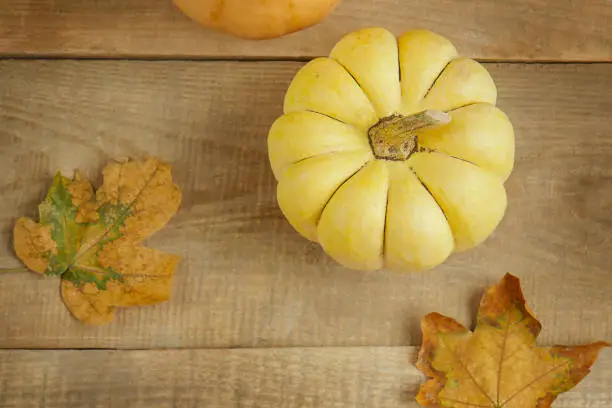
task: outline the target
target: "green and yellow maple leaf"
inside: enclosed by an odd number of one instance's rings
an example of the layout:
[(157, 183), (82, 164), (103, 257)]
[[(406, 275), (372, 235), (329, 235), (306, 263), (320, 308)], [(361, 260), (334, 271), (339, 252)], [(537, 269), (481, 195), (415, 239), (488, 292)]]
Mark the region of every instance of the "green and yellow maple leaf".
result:
[(600, 351), (607, 343), (601, 342), (580, 346), (536, 347), (535, 342), (541, 330), (541, 325), (527, 306), (517, 277), (507, 273), (500, 282), (487, 290), (481, 301), (474, 333), (453, 319), (434, 312), (424, 317), (422, 323), (423, 340), (416, 367), (431, 379), (422, 385), (416, 399), (419, 405), (454, 408), (478, 407), (485, 408), (549, 408), (559, 394), (571, 389), (588, 374)]
[(62, 298), (66, 306), (77, 319), (89, 324), (104, 324), (112, 321), (116, 308), (159, 303), (170, 298), (172, 278), (180, 257), (141, 246), (142, 241), (165, 226), (180, 207), (182, 192), (172, 181), (171, 166), (154, 157), (140, 161), (111, 162), (103, 171), (103, 185), (95, 192), (90, 182), (79, 172), (71, 179), (57, 173), (45, 199), (39, 206), (39, 222), (26, 218), (18, 219), (14, 228), (14, 245), (16, 254), (30, 270), (44, 275), (60, 277)]

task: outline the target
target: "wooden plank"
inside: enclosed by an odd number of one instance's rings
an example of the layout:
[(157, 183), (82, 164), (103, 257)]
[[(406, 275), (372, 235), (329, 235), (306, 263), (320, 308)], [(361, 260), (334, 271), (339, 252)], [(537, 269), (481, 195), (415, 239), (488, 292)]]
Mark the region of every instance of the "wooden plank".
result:
[[(210, 350), (89, 351), (0, 351), (0, 405), (4, 408), (44, 408), (127, 407), (133, 408), (190, 407), (302, 407), (418, 408), (414, 397), (424, 378), (413, 365), (414, 348), (290, 348), (284, 349)], [(612, 405), (612, 352), (604, 350), (586, 378), (572, 390), (559, 396), (554, 408), (606, 407)]]
[(71, 1), (39, 0), (0, 0), (0, 54), (19, 56), (37, 55), (54, 56), (123, 57), (186, 57), (223, 58), (232, 57), (249, 58), (309, 57), (328, 54), (334, 43), (347, 32), (368, 26), (383, 26), (398, 34), (412, 28), (428, 28), (447, 36), (467, 55), (490, 60), (534, 60), (612, 61), (612, 9), (608, 0), (569, 0), (560, 2), (553, 0), (512, 0), (506, 1), (456, 0), (380, 0), (344, 1), (329, 18), (317, 26), (285, 38), (261, 42), (240, 40), (212, 32), (197, 25), (181, 14), (170, 0), (93, 0)]
[(514, 121), (517, 135), (517, 168), (508, 182), (509, 210), (500, 227), (484, 245), (470, 252), (452, 257), (445, 265), (432, 272), (408, 275), (386, 273), (359, 273), (339, 267), (316, 246), (299, 237), (282, 217), (275, 200), (275, 184), (267, 160), (266, 139), (268, 127), (281, 110), (283, 93), (300, 63), (56, 61), (1, 61), (0, 74), (0, 266), (18, 266), (10, 249), (10, 228), (18, 215), (33, 216), (56, 170), (81, 168), (97, 180), (101, 168), (111, 157), (157, 155), (174, 164), (176, 181), (184, 188), (184, 205), (168, 227), (149, 240), (150, 246), (183, 256), (174, 284), (172, 302), (163, 305), (122, 311), (114, 324), (99, 328), (84, 327), (72, 319), (58, 298), (58, 280), (40, 278), (32, 274), (0, 276), (0, 347), (84, 347), (151, 348), (164, 347), (416, 345), (420, 342), (419, 321), (424, 314), (437, 310), (470, 325), (483, 289), (510, 271), (522, 278), (527, 299), (544, 325), (542, 344), (612, 340), (612, 282), (610, 275), (612, 232), (612, 140), (609, 129), (609, 114), (612, 110), (612, 64), (543, 65), (487, 64), (499, 87), (500, 105)]

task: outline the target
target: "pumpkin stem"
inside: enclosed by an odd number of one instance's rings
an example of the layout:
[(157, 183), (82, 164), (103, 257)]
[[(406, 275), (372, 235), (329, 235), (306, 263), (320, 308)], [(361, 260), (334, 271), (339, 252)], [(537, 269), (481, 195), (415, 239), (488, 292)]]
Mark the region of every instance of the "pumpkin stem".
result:
[(420, 129), (447, 124), (451, 119), (450, 115), (444, 112), (435, 110), (428, 110), (409, 116), (404, 116), (397, 114), (383, 118), (368, 130), (368, 135), (372, 149), (376, 157), (380, 159), (393, 160), (406, 160), (418, 147), (416, 132)]

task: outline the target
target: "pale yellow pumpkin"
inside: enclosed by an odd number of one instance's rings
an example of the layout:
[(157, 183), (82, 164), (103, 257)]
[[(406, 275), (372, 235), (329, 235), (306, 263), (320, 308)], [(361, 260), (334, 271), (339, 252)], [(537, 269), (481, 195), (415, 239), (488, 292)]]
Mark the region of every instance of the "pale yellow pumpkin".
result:
[(513, 127), (507, 116), (496, 107), (497, 89), (488, 71), (479, 62), (458, 56), (456, 48), (446, 38), (426, 30), (412, 30), (397, 38), (385, 29), (369, 28), (348, 34), (336, 44), (328, 57), (314, 59), (299, 70), (289, 87), (284, 100), (284, 114), (273, 123), (268, 136), (269, 159), (278, 184), (277, 195), (279, 206), (290, 224), (303, 236), (320, 244), (326, 253), (346, 267), (359, 270), (387, 269), (402, 271), (424, 270), (441, 264), (454, 252), (471, 249), (486, 240), (498, 226), (506, 211), (507, 199), (504, 184), (513, 169), (515, 144)]

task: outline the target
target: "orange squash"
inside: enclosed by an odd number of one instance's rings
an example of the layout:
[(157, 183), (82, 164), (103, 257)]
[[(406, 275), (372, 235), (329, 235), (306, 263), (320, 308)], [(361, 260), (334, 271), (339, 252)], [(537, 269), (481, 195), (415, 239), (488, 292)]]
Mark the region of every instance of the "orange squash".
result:
[(319, 23), (330, 13), (341, 0), (173, 0), (180, 10), (193, 20), (207, 27), (245, 39), (267, 39), (279, 37), (301, 30)]

